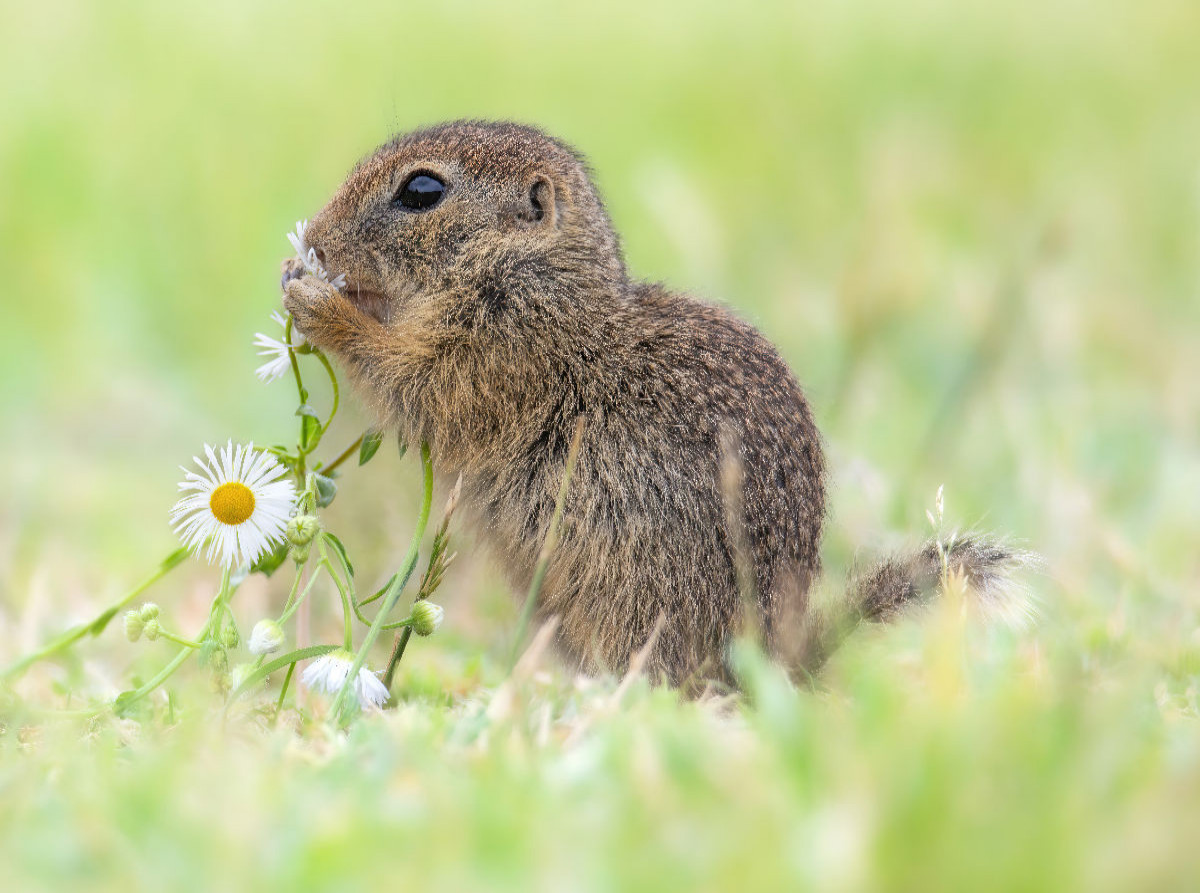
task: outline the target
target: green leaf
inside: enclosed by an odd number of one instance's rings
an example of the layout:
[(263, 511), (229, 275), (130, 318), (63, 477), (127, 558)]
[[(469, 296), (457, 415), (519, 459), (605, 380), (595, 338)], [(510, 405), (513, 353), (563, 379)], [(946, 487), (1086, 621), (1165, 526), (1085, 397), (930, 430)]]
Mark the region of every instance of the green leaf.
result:
[(133, 690), (127, 690), (119, 694), (113, 702), (113, 709), (115, 714), (119, 717), (124, 718), (132, 706), (136, 701), (137, 692)]
[(300, 649), (290, 652), (264, 665), (245, 678), (235, 691), (231, 695), (231, 700), (235, 699), (247, 690), (272, 673), (290, 664), (327, 654), (341, 647), (337, 645), (319, 645)]
[(115, 616), (119, 613), (120, 609), (112, 607), (103, 612), (89, 627), (87, 631), (89, 635), (96, 636), (100, 635)]
[(169, 571), (184, 561), (190, 554), (190, 549), (186, 547), (180, 547), (168, 555), (160, 564), (160, 570), (164, 571)]
[(298, 458), (287, 447), (277, 445), (263, 448), (264, 452), (271, 454), (282, 464), (287, 468), (294, 470), (298, 462)]
[(269, 578), (286, 560), (290, 551), (290, 544), (285, 540), (273, 550), (263, 555), (251, 568), (251, 573), (261, 573)]
[(392, 575), (385, 584), (372, 595), (358, 603), (362, 606), (372, 603), (382, 597), (395, 582), (399, 576), (399, 572)]
[(397, 441), (399, 457), (402, 459), (406, 454), (408, 450), (408, 444), (401, 437), (397, 437)]
[(336, 495), (337, 491), (337, 486), (333, 478), (315, 472), (313, 476), (316, 488), (316, 503), (318, 507), (326, 507), (332, 502)]
[(304, 414), (302, 418), (300, 442), (299, 446), (302, 452), (308, 453), (315, 449), (321, 438), (321, 422), (313, 415)]
[(345, 569), (350, 576), (354, 576), (354, 569), (349, 559), (345, 548), (343, 544), (337, 536), (328, 532), (322, 534), (324, 539), (330, 546), (337, 556)]
[(359, 453), (359, 466), (365, 465), (376, 453), (380, 447), (383, 441), (383, 431), (376, 429), (370, 429), (364, 434)]

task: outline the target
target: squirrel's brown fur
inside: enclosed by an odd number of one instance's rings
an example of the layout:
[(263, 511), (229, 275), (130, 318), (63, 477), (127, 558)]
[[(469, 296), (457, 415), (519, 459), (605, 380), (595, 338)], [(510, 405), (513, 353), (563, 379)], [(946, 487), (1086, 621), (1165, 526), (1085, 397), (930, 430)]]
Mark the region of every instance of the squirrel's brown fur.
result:
[[(815, 624), (806, 619), (808, 591), (820, 569), (819, 548), (825, 509), (825, 464), (812, 413), (792, 373), (769, 342), (727, 310), (627, 276), (617, 236), (582, 158), (568, 146), (528, 126), (470, 121), (437, 126), (393, 139), (361, 162), (307, 230), (330, 274), (346, 274), (344, 293), (285, 264), (285, 306), (311, 343), (340, 359), (381, 416), (409, 442), (428, 441), (441, 473), (464, 476), (464, 504), (520, 594), (526, 591), (549, 524), (577, 420), (584, 419), (582, 447), (565, 506), (563, 527), (540, 595), (538, 614), (559, 616), (559, 643), (567, 657), (585, 670), (623, 670), (664, 617), (646, 668), (673, 685), (724, 674), (725, 645), (740, 626), (739, 560), (748, 565), (756, 627), (773, 653), (788, 654)], [(923, 560), (886, 564), (851, 590), (863, 618), (886, 615), (937, 580)], [(413, 173), (433, 174), (447, 186), (441, 202), (421, 213), (397, 206), (394, 195)], [(955, 567), (980, 578), (1013, 557), (1000, 548), (994, 555), (975, 550), (954, 558)], [(722, 471), (732, 462), (741, 481), (731, 513)], [(828, 648), (806, 645), (809, 663)]]

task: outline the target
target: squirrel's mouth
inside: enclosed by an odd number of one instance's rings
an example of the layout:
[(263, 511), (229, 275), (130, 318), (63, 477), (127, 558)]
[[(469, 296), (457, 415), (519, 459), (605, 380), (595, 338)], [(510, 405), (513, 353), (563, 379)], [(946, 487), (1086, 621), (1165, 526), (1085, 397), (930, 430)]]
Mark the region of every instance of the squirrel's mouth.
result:
[(390, 301), (386, 294), (378, 291), (361, 287), (355, 283), (349, 282), (343, 291), (344, 295), (354, 303), (361, 310), (380, 322), (386, 324), (390, 315)]

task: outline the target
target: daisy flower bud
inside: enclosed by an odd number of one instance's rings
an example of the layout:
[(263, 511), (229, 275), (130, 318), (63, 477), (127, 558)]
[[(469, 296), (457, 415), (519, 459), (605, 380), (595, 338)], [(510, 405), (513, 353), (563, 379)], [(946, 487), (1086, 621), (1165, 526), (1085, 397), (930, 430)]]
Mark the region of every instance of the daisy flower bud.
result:
[(286, 530), (287, 539), (294, 546), (301, 547), (309, 545), (320, 531), (320, 522), (316, 516), (309, 514), (302, 514), (294, 517), (289, 521)]
[(264, 619), (257, 622), (252, 631), (248, 647), (250, 652), (257, 656), (273, 653), (281, 649), (286, 639), (284, 632), (276, 621), (268, 619)]
[[(355, 655), (344, 649), (337, 649), (317, 659), (305, 669), (301, 676), (301, 683), (314, 691), (335, 695), (340, 691), (348, 676), (355, 660)], [(361, 709), (378, 708), (387, 700), (390, 693), (375, 674), (364, 666), (359, 671), (352, 685), (353, 692)]]
[(142, 605), (138, 610), (139, 616), (143, 622), (148, 622), (158, 617), (160, 612), (159, 606), (155, 603), (147, 602)]
[(422, 600), (413, 605), (411, 627), (416, 634), (424, 637), (431, 635), (440, 627), (444, 617), (444, 611), (441, 606), (426, 600)]
[(240, 636), (236, 627), (232, 624), (226, 624), (221, 631), (221, 643), (227, 648), (236, 648), (240, 642)]
[(127, 639), (131, 642), (137, 642), (142, 635), (145, 626), (145, 622), (141, 617), (139, 611), (131, 610), (124, 614), (124, 629)]
[(161, 631), (161, 627), (159, 622), (155, 617), (144, 623), (143, 633), (148, 641), (155, 641), (159, 636)]

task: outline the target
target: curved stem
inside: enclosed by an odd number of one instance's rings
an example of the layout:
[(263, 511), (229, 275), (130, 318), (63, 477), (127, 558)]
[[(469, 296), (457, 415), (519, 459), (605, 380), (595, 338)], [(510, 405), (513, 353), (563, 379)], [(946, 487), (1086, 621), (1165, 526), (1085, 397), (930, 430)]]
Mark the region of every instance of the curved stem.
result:
[(336, 375), (328, 359), (322, 351), (314, 350), (313, 355), (317, 357), (324, 367), (329, 377), (332, 388), (332, 406), (327, 420), (321, 431), (322, 435), (327, 431), (338, 411), (340, 400), (340, 393)]
[(282, 709), (283, 703), (297, 664), (293, 663), (289, 664), (287, 672), (282, 683), (278, 699), (276, 705), (275, 717), (277, 718)]
[(348, 448), (330, 463), (320, 469), (320, 473), (327, 476), (334, 470), (341, 465), (360, 448), (365, 437), (365, 433), (357, 438)]
[[(129, 697), (124, 700), (123, 704), (127, 705), (143, 698), (161, 685), (194, 653), (194, 649), (190, 647), (184, 647), (158, 674), (142, 686), (134, 691)], [(201, 630), (201, 636), (207, 635), (212, 620)]]
[(320, 547), (322, 556), (318, 564), (318, 569), (323, 568), (333, 580), (337, 589), (342, 602), (344, 621), (344, 646), (347, 651), (352, 650), (353, 646), (352, 629), (353, 631), (352, 621), (353, 617), (350, 600), (342, 581), (334, 571), (333, 567), (326, 554), (322, 543)]
[[(300, 405), (307, 403), (308, 394), (303, 384), (295, 349), (291, 347), (293, 327), (293, 320), (289, 313), (285, 327), (285, 341), (289, 346), (288, 351), (289, 359), (297, 389)], [(303, 449), (298, 449), (297, 477), (300, 483), (304, 482), (307, 476), (306, 463), (306, 455)], [(303, 418), (301, 418), (301, 426), (303, 426)]]
[(330, 715), (336, 723), (341, 721), (343, 707), (372, 646), (382, 630), (386, 617), (394, 608), (400, 594), (416, 566), (420, 544), (428, 522), (432, 503), (433, 475), (430, 449), (427, 442), (421, 442), (421, 457), (423, 469), (424, 495), (416, 527), (400, 573), (389, 588), (383, 599), (383, 603), (370, 628), (347, 676), (330, 709)]
[[(193, 654), (195, 649), (190, 645), (185, 647), (155, 676), (137, 689), (118, 698), (120, 705), (124, 707), (146, 696), (161, 685)], [(221, 614), (226, 601), (230, 593), (230, 569), (226, 568), (223, 572), (219, 591), (210, 608), (209, 617), (196, 638), (202, 642), (207, 638)]]
[(160, 629), (159, 634), (160, 637), (188, 648), (196, 649), (203, 646), (200, 642), (193, 641), (179, 635)]
[(282, 626), (300, 606), (308, 596), (319, 577), (315, 568), (307, 583), (297, 599), (286, 607), (277, 622)]
[(185, 548), (178, 548), (162, 561), (157, 570), (92, 620), (75, 626), (62, 633), (41, 648), (18, 660), (0, 672), (0, 680), (8, 680), (19, 676), (33, 664), (61, 652), (88, 634), (99, 635), (119, 612), (156, 582), (180, 564), (191, 553)]
[(297, 564), (295, 577), (287, 599), (285, 605), (283, 612), (285, 616), (289, 615), (294, 601), (296, 597), (302, 577), (305, 564)]

